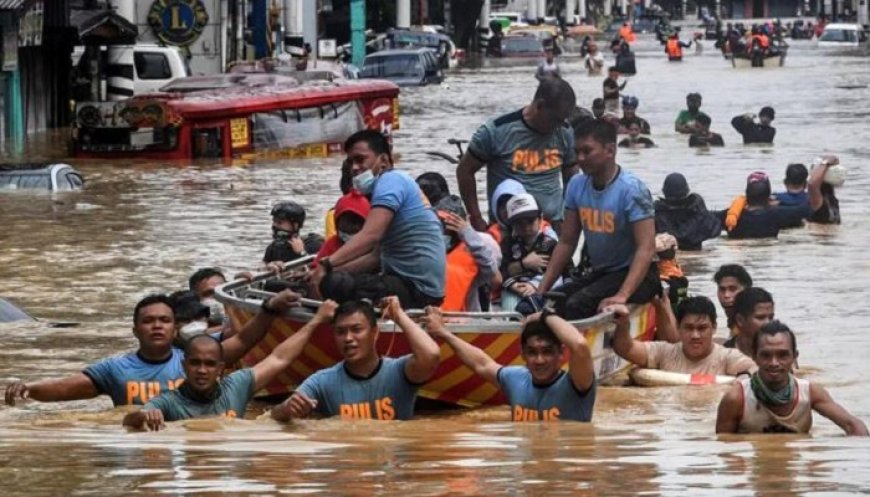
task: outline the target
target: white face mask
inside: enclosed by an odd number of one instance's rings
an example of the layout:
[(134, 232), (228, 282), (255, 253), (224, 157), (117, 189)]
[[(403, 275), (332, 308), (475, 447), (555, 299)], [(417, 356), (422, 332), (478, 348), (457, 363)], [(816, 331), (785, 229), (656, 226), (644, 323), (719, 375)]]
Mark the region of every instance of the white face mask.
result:
[(203, 321), (193, 321), (188, 323), (181, 327), (179, 331), (180, 336), (182, 340), (187, 341), (196, 336), (200, 335), (205, 334), (208, 328), (208, 324)]
[(346, 243), (354, 236), (353, 234), (341, 231), (338, 231), (338, 235), (342, 243)]
[(201, 303), (209, 308), (210, 312), (208, 321), (216, 325), (221, 324), (225, 324), (227, 321), (227, 317), (224, 306), (214, 298), (206, 298), (201, 301)]
[(368, 197), (372, 192), (375, 180), (375, 175), (371, 170), (367, 170), (355, 176), (352, 181), (354, 188), (364, 195)]

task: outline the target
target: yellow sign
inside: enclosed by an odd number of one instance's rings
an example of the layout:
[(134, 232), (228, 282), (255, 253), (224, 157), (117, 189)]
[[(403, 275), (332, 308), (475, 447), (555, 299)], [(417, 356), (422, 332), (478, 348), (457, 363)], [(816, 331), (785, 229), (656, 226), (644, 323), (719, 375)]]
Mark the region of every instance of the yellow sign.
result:
[(231, 139), (231, 145), (233, 149), (246, 147), (250, 145), (248, 122), (247, 118), (230, 119)]

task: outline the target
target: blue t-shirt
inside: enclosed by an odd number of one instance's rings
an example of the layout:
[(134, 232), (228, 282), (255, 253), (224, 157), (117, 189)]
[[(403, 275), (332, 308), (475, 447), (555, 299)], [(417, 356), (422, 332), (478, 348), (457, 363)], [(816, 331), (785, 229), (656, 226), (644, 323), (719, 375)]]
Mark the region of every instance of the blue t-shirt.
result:
[(809, 205), (809, 197), (807, 191), (797, 192), (798, 193), (788, 192), (775, 193), (774, 196), (781, 206), (798, 206)]
[(184, 380), (184, 371), (182, 366), (183, 352), (173, 346), (172, 354), (166, 361), (158, 363), (149, 362), (140, 357), (136, 351), (119, 356), (108, 358), (87, 367), (83, 373), (92, 380), (99, 393), (109, 395), (115, 406), (126, 405), (143, 405), (163, 392), (175, 390)]
[(425, 196), (411, 176), (402, 171), (390, 170), (380, 175), (376, 180), (371, 200), (371, 206), (390, 209), (394, 216), (380, 244), (382, 266), (386, 273), (399, 276), (412, 282), (418, 291), (429, 297), (440, 298), (444, 296), (446, 256), (446, 249), (443, 241), (441, 224)]
[(593, 270), (597, 272), (612, 272), (628, 268), (632, 261), (636, 246), (632, 229), (632, 224), (641, 220), (653, 218), (655, 213), (651, 193), (645, 184), (630, 172), (621, 167), (616, 177), (601, 191), (595, 189), (591, 178), (585, 175), (577, 175), (570, 180), (566, 193), (566, 210), (576, 210), (581, 222), (587, 250)]
[(574, 164), (575, 158), (573, 129), (568, 125), (560, 126), (550, 133), (542, 134), (526, 125), (521, 109), (488, 121), (479, 127), (472, 137), (466, 150), (487, 166), (487, 199), (491, 199), (496, 187), (506, 179), (513, 179), (520, 182), (529, 194), (534, 196), (546, 220), (561, 220), (564, 213), (563, 209), (561, 172), (563, 168)]
[(343, 361), (329, 368), (318, 371), (309, 377), (298, 387), (297, 391), (318, 402), (315, 412), (328, 416), (340, 415), (344, 419), (409, 420), (413, 414), (415, 400), (419, 386), (411, 383), (406, 377), (404, 368), (411, 355), (407, 355), (397, 359), (384, 357), (374, 374), (368, 378), (359, 378), (350, 375), (345, 368)]
[(499, 384), (511, 407), (512, 421), (557, 421), (562, 420), (591, 422), (596, 395), (595, 380), (585, 392), (576, 388), (567, 372), (562, 371), (557, 379), (548, 386), (539, 386), (534, 384), (531, 374), (526, 366), (505, 366), (496, 373)]
[(254, 393), (255, 382), (253, 373), (250, 367), (234, 372), (219, 381), (219, 393), (213, 401), (206, 403), (200, 403), (183, 395), (179, 390), (165, 392), (147, 403), (143, 409), (158, 409), (163, 412), (165, 421), (175, 421), (199, 417), (212, 416), (243, 417), (248, 404)]

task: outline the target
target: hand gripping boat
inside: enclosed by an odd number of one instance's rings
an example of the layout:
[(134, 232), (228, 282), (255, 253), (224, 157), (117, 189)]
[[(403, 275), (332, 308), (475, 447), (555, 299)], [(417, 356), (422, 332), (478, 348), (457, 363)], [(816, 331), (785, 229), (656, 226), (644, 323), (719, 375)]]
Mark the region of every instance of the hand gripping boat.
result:
[[(464, 340), (482, 349), (501, 365), (523, 364), (520, 352), (521, 315), (511, 312), (448, 313), (444, 314), (450, 330)], [(506, 403), (497, 387), (486, 382), (462, 364), (449, 346), (441, 343), (441, 363), (433, 378), (419, 390), (420, 397), (460, 406), (498, 405)], [(265, 388), (267, 394), (287, 394), (315, 371), (332, 366), (343, 359), (336, 348), (330, 326), (323, 326), (317, 330), (299, 358), (273, 382)], [(614, 325), (610, 314), (602, 314), (572, 323), (583, 332), (592, 352), (596, 377), (600, 381), (626, 369), (630, 364), (616, 355), (611, 346)], [(263, 291), (264, 282), (275, 278), (274, 273), (260, 273), (252, 281), (240, 280), (227, 283), (216, 290), (216, 298), (225, 305), (233, 325), (237, 329), (253, 318), (260, 308), (263, 299), (275, 294)], [(263, 359), (280, 343), (310, 320), (320, 302), (303, 298), (303, 305), (276, 319), (264, 338), (241, 361), (248, 368)], [(399, 328), (391, 321), (382, 321), (377, 345), (379, 354), (396, 358), (411, 352)], [(651, 340), (655, 332), (655, 310), (651, 304), (633, 307), (631, 317), (631, 335), (640, 340)], [(290, 263), (287, 270), (300, 269), (310, 262), (310, 258)], [(421, 315), (422, 311), (410, 310), (408, 315)]]

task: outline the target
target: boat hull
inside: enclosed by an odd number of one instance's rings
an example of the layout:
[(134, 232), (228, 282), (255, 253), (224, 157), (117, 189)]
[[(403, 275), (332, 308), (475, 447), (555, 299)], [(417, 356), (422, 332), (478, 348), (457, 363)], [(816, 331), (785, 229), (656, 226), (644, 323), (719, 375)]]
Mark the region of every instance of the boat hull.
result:
[(751, 59), (744, 57), (731, 57), (732, 66), (738, 69), (761, 68), (765, 68), (780, 67), (784, 66), (786, 56), (786, 52), (781, 54), (767, 57), (763, 59), (763, 65), (760, 67), (753, 67)]
[[(433, 378), (419, 389), (420, 397), (460, 406), (500, 405), (505, 403), (505, 399), (496, 386), (488, 383), (464, 366), (448, 345), (440, 343), (441, 363)], [(520, 348), (521, 323), (505, 320), (463, 319), (465, 323), (452, 323), (448, 326), (461, 339), (483, 350), (498, 363), (505, 365), (523, 364)], [(309, 376), (320, 369), (327, 368), (341, 361), (342, 357), (335, 343), (331, 326), (323, 325), (318, 328), (298, 359), (274, 381), (266, 387), (264, 393), (272, 395), (288, 394)], [(612, 352), (611, 343), (615, 326), (609, 316), (600, 316), (593, 319), (575, 322), (575, 326), (583, 331), (592, 352), (596, 377), (601, 381), (624, 370), (631, 365)], [(275, 319), (265, 338), (242, 359), (243, 366), (252, 366), (267, 357), (276, 346), (303, 326), (313, 315), (309, 312), (298, 312)], [(379, 323), (380, 331), (376, 347), (382, 356), (397, 357), (410, 353), (410, 348), (402, 332), (391, 322)], [(217, 296), (225, 305), (234, 327), (238, 329), (254, 317), (259, 304), (251, 299), (233, 297), (219, 291)], [(654, 336), (655, 312), (651, 304), (634, 307), (631, 317), (631, 333), (637, 340), (649, 340)]]

